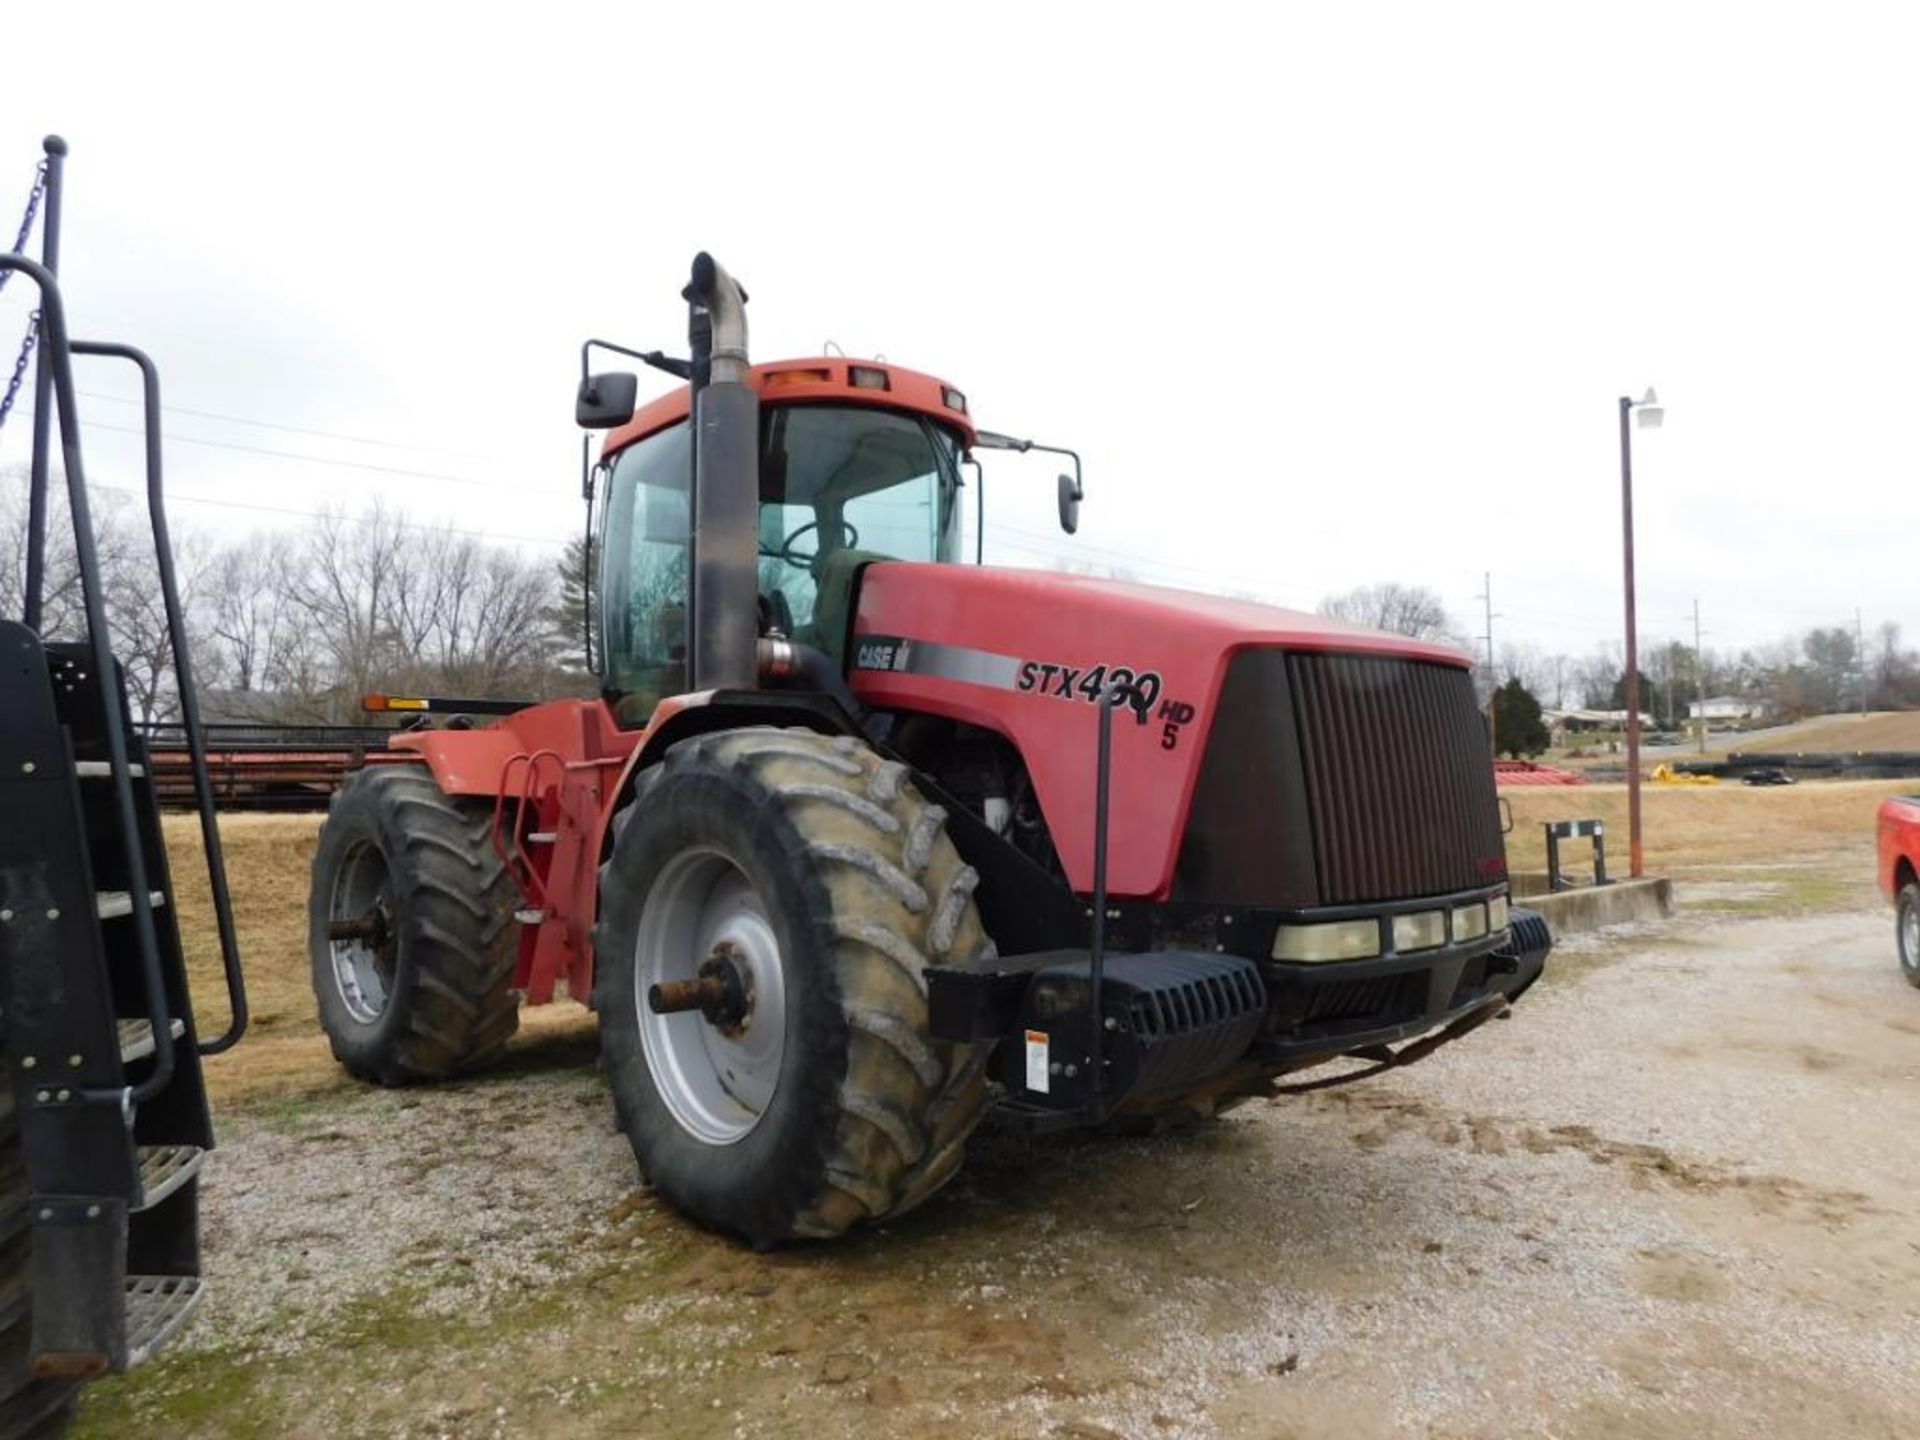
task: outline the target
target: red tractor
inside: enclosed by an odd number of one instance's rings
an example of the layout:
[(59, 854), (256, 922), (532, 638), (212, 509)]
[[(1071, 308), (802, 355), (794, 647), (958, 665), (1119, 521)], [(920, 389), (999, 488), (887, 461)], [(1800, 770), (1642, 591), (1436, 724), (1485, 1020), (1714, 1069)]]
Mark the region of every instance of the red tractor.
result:
[[(704, 254), (689, 284), (691, 359), (622, 351), (690, 383), (637, 409), (634, 374), (588, 374), (584, 346), (578, 422), (610, 432), (585, 490), (599, 493), (597, 657), (603, 697), (506, 708), (488, 725), (408, 731), (338, 793), (314, 860), (310, 952), (321, 1015), (337, 1058), (354, 1073), (387, 1085), (439, 1078), (497, 1059), (516, 1026), (517, 1007), (567, 992), (594, 1005), (619, 1119), (651, 1184), (694, 1219), (758, 1245), (825, 1236), (914, 1207), (954, 1175), (970, 1133), (988, 1111), (1035, 1130), (1206, 1117), (1300, 1069), (1347, 1056), (1373, 1063), (1336, 1081), (1405, 1061), (1499, 1013), (1540, 975), (1550, 942), (1540, 918), (1511, 908), (1489, 745), (1465, 659), (1453, 650), (1256, 605), (1096, 579), (960, 563), (962, 472), (979, 449), (1048, 449), (978, 430), (958, 388), (893, 364), (834, 357), (749, 365), (742, 289)], [(1078, 461), (1059, 491), (1062, 526), (1076, 528)], [(419, 699), (386, 707), (473, 713), (486, 705)]]

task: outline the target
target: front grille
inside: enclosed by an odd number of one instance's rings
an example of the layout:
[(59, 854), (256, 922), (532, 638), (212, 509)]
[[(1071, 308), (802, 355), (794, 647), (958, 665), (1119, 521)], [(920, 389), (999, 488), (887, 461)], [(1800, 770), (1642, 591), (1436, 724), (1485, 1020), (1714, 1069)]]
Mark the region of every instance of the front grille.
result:
[(1336, 1022), (1375, 1021), (1384, 1026), (1420, 1013), (1424, 1006), (1427, 984), (1425, 972), (1412, 972), (1395, 975), (1312, 985), (1304, 990), (1304, 1002), (1294, 1022), (1298, 1025), (1326, 1024)]
[(1285, 666), (1300, 746), (1320, 903), (1349, 904), (1461, 891), (1496, 882), (1505, 874), (1504, 850), (1485, 727), (1468, 673), (1453, 666), (1389, 657), (1289, 652)]

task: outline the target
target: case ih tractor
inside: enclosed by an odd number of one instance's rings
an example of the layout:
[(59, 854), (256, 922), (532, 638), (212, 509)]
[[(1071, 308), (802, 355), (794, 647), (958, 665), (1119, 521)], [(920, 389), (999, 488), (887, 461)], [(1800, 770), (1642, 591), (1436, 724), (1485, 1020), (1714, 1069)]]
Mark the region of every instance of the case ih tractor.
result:
[[(690, 1217), (758, 1245), (825, 1236), (914, 1207), (952, 1177), (983, 1114), (1038, 1131), (1205, 1116), (1340, 1056), (1372, 1062), (1335, 1081), (1406, 1061), (1500, 1012), (1541, 973), (1549, 942), (1539, 917), (1511, 909), (1489, 744), (1464, 658), (1451, 650), (1252, 604), (1097, 580), (959, 563), (961, 469), (980, 448), (1036, 448), (978, 429), (959, 389), (901, 366), (834, 357), (750, 365), (742, 289), (703, 254), (689, 284), (691, 360), (623, 350), (690, 383), (637, 409), (634, 374), (585, 374), (576, 418), (609, 432), (586, 494), (598, 492), (599, 698), (511, 707), (488, 725), (406, 732), (338, 793), (314, 860), (310, 950), (320, 1010), (336, 1056), (354, 1073), (388, 1085), (444, 1077), (500, 1056), (524, 1001), (590, 997), (619, 1118), (648, 1180)], [(414, 698), (385, 707), (473, 713), (486, 705)], [(1074, 529), (1078, 480), (1061, 477), (1061, 522)]]

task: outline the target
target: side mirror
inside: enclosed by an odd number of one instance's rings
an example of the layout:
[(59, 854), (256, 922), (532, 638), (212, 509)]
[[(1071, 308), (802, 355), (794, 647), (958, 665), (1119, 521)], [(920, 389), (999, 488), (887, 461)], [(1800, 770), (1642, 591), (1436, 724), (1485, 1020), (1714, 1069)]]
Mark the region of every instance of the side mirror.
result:
[(1061, 474), (1058, 478), (1058, 501), (1059, 521), (1063, 530), (1070, 535), (1077, 533), (1079, 506), (1083, 496), (1082, 488), (1071, 475)]
[(586, 376), (582, 381), (576, 399), (576, 423), (586, 429), (604, 429), (623, 424), (632, 417), (637, 397), (638, 380), (636, 375), (624, 371)]

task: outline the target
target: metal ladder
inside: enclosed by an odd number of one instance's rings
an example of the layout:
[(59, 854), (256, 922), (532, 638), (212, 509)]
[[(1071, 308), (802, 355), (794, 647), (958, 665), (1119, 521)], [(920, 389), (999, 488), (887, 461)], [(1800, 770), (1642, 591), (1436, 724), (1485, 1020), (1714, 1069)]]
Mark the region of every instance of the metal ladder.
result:
[[(35, 419), (25, 623), (0, 622), (0, 1039), (27, 1178), (32, 1296), (9, 1297), (9, 1305), (32, 1304), (31, 1371), (45, 1380), (79, 1380), (140, 1364), (184, 1325), (202, 1299), (198, 1242), (198, 1181), (213, 1139), (200, 1061), (239, 1040), (247, 1011), (161, 490), (158, 377), (150, 359), (128, 346), (72, 341), (52, 266), (0, 252), (0, 269), (21, 272), (41, 289), (41, 385)], [(158, 809), (143, 741), (130, 726), (123, 671), (112, 654), (81, 454), (72, 369), (75, 354), (125, 359), (140, 369), (145, 397), (147, 483), (157, 573), (169, 631), (232, 1017), (224, 1034), (203, 1042), (196, 1033)], [(50, 411), (56, 410), (88, 639), (51, 644), (40, 635)], [(49, 139), (47, 261), (56, 259), (59, 163), (65, 147)]]

